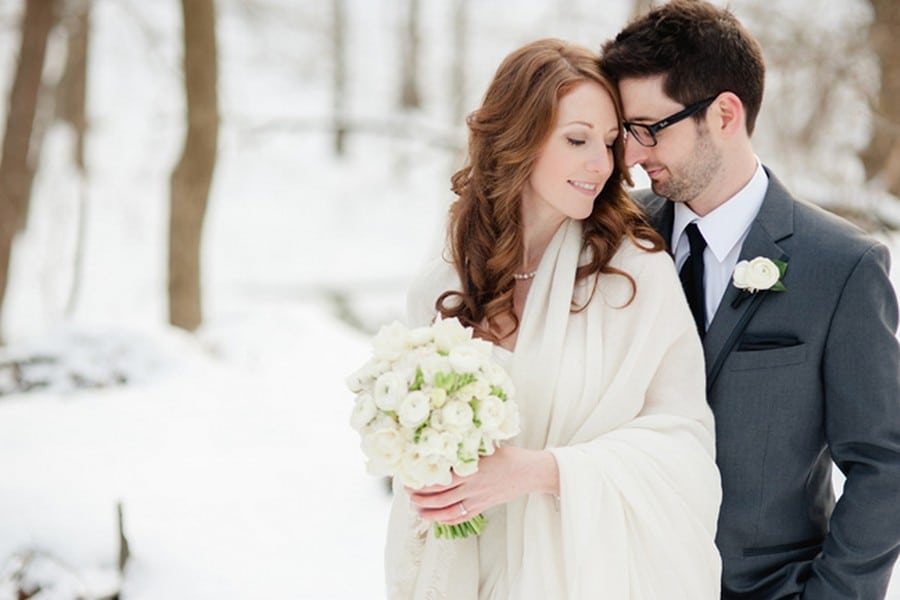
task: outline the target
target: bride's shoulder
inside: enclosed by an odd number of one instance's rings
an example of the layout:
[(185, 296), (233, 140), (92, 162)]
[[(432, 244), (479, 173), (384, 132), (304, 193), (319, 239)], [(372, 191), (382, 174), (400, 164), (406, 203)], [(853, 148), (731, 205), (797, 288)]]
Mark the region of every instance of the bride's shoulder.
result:
[(435, 294), (435, 297), (447, 290), (457, 286), (458, 278), (454, 264), (442, 255), (425, 262), (414, 275), (411, 281), (409, 294)]
[(610, 265), (627, 272), (636, 278), (651, 277), (655, 278), (664, 273), (674, 273), (674, 264), (672, 258), (667, 252), (660, 250), (654, 250), (651, 242), (641, 239), (634, 241), (625, 237), (611, 260)]
[(408, 316), (413, 325), (426, 324), (433, 318), (435, 303), (438, 297), (446, 291), (459, 288), (458, 277), (453, 263), (442, 256), (440, 256), (425, 263), (412, 278), (407, 295), (407, 308)]

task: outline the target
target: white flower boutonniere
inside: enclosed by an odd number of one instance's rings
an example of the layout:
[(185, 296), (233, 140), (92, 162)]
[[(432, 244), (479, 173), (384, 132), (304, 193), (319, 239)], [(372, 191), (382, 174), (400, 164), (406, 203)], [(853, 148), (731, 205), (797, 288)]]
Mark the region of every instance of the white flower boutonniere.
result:
[(751, 294), (760, 291), (785, 291), (785, 287), (782, 281), (787, 268), (787, 263), (780, 260), (775, 260), (760, 256), (748, 261), (744, 260), (737, 263), (733, 275), (733, 282), (734, 286)]

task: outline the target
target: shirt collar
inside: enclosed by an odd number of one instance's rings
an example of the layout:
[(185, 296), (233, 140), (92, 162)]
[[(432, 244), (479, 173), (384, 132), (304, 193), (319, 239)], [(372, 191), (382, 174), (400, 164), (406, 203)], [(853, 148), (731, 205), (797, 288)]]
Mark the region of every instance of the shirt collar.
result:
[(768, 178), (761, 164), (757, 158), (757, 168), (749, 182), (732, 197), (717, 208), (703, 217), (698, 216), (684, 203), (676, 203), (674, 209), (674, 217), (672, 235), (672, 249), (677, 248), (685, 228), (692, 222), (696, 222), (699, 229), (707, 243), (708, 247), (719, 262), (723, 262), (727, 256), (744, 236), (761, 208), (768, 185)]

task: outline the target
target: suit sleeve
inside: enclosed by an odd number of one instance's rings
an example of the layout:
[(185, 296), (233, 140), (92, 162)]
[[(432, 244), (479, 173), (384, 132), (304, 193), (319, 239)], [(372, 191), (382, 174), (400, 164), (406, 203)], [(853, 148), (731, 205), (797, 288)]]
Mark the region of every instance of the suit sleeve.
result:
[(812, 575), (806, 586), (803, 598), (809, 600), (862, 598), (875, 599), (884, 597), (900, 547), (900, 389), (900, 351), (897, 338), (898, 310), (896, 295), (888, 276), (890, 260), (887, 248), (876, 243), (865, 252), (847, 280), (829, 329), (823, 367), (826, 409), (826, 435), (834, 462), (846, 477), (844, 489), (832, 515), (822, 554), (812, 564)]

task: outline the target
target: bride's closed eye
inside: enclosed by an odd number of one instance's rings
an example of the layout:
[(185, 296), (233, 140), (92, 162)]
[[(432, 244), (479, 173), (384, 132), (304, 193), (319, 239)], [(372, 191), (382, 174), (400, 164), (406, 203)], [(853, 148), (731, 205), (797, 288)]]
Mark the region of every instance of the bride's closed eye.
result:
[(584, 144), (585, 140), (578, 139), (569, 137), (567, 137), (567, 140), (570, 145), (575, 146), (580, 146)]

